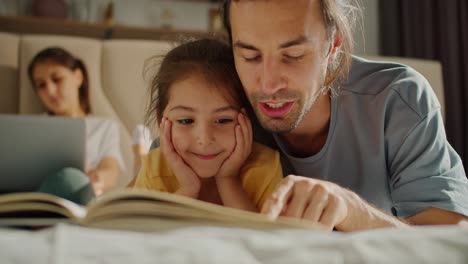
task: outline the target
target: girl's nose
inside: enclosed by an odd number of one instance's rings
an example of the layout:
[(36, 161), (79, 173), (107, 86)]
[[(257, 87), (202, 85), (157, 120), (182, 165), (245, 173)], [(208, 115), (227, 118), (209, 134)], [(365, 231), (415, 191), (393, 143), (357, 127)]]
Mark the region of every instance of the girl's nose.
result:
[(196, 140), (197, 144), (202, 145), (208, 145), (214, 142), (215, 140), (214, 134), (213, 132), (213, 128), (207, 125), (200, 125), (196, 131)]

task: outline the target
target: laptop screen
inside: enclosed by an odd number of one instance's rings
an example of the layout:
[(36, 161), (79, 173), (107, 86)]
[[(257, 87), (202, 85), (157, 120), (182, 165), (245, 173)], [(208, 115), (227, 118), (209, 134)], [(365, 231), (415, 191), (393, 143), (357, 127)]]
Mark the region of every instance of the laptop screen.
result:
[(0, 115), (0, 193), (21, 192), (35, 191), (46, 177), (64, 168), (69, 167), (84, 170), (85, 158), (85, 124), (83, 119), (45, 116)]

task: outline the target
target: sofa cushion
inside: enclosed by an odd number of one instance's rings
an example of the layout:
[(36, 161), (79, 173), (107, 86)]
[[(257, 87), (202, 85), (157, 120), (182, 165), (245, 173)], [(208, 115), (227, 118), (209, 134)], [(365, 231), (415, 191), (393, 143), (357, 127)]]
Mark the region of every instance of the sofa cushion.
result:
[(0, 113), (9, 113), (11, 114), (18, 113), (18, 103), (19, 93), (17, 88), (18, 72), (17, 74), (18, 64), (18, 58), (19, 54), (18, 50), (19, 42), (20, 38), (16, 35), (7, 33), (0, 32), (0, 42), (2, 47), (0, 50)]
[[(168, 42), (158, 41), (130, 40), (112, 40), (104, 42), (102, 53), (102, 65), (106, 65), (102, 69), (102, 82), (105, 95), (109, 99), (120, 118), (130, 132), (139, 124), (144, 122), (144, 117), (148, 102), (149, 93), (147, 92), (150, 81), (151, 74), (154, 74), (158, 67), (151, 68), (149, 75), (144, 76), (144, 67), (149, 58), (167, 53), (171, 46)], [(152, 130), (157, 136), (157, 129), (153, 127)]]

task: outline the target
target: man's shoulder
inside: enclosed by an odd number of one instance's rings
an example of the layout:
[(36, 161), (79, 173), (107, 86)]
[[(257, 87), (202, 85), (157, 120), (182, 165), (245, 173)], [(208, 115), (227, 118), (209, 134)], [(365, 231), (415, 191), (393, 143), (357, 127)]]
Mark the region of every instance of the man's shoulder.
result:
[(402, 102), (419, 115), (424, 115), (431, 111), (441, 107), (428, 81), (418, 72), (409, 66), (392, 62), (385, 62), (368, 60), (354, 56), (351, 69), (347, 79), (343, 81), (339, 89), (340, 96), (352, 96), (372, 100), (377, 98), (384, 104), (389, 105), (397, 101)]
[(387, 89), (397, 89), (403, 85), (409, 85), (425, 81), (425, 78), (415, 70), (409, 66), (393, 62), (379, 61), (375, 61), (369, 60), (355, 56), (353, 57), (351, 68), (347, 77), (340, 84), (339, 89), (360, 94), (375, 95), (383, 92)]

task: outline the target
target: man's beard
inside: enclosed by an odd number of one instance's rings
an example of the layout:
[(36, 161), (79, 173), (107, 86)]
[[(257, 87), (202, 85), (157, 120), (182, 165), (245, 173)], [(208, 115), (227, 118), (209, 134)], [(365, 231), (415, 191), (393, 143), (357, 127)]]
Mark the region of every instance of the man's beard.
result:
[[(256, 114), (258, 120), (264, 129), (272, 133), (285, 133), (290, 132), (298, 127), (301, 122), (310, 110), (312, 106), (320, 94), (318, 90), (311, 99), (306, 102), (305, 103), (303, 95), (297, 92), (283, 90), (271, 96), (265, 96), (255, 93), (249, 94), (249, 99)], [(277, 100), (279, 99), (289, 101), (294, 101), (292, 108), (285, 116), (277, 117), (269, 117), (259, 108), (259, 101), (270, 100)]]

